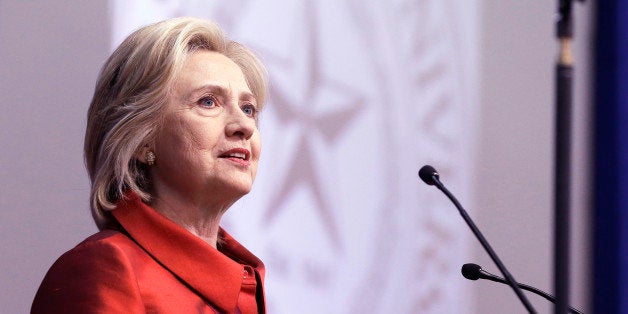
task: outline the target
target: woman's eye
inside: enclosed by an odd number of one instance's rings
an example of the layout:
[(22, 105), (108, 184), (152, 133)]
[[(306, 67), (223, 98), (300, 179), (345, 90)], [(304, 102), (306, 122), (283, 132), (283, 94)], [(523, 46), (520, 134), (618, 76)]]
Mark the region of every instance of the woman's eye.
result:
[(216, 100), (212, 97), (205, 97), (199, 100), (200, 105), (204, 107), (211, 108), (216, 106)]
[(254, 105), (250, 104), (246, 104), (242, 106), (242, 110), (247, 116), (256, 117), (257, 113), (257, 109)]

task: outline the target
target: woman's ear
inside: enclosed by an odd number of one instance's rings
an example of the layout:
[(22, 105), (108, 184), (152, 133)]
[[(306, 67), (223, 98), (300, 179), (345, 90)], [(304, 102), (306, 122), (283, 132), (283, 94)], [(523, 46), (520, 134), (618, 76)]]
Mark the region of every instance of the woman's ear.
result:
[(155, 160), (155, 155), (152, 148), (151, 148), (149, 144), (147, 144), (140, 148), (134, 157), (139, 161), (144, 164), (150, 165), (154, 164)]

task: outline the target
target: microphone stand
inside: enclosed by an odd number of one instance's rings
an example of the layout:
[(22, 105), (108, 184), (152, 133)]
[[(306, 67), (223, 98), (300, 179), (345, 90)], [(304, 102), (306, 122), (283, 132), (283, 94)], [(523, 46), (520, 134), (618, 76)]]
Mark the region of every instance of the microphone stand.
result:
[(465, 221), (498, 268), (521, 302), (529, 313), (537, 313), (513, 277), (506, 268), (476, 225), (455, 197), (440, 181), (438, 177), (438, 173), (431, 174), (432, 184), (434, 185), (446, 195), (454, 204)]
[(556, 93), (555, 144), (554, 221), (554, 286), (556, 297), (554, 314), (563, 314), (568, 312), (569, 272), (570, 195), (571, 137), (571, 113), (573, 70), (573, 58), (571, 50), (571, 40), (573, 36), (573, 25), (571, 17), (572, 0), (559, 0), (557, 25), (556, 34), (560, 44), (560, 50), (556, 66)]

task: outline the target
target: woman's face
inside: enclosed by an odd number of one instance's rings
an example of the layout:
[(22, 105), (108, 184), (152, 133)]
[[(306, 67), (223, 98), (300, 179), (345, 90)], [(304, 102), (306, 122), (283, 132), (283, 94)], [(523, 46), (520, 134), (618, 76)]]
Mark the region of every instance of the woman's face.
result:
[(165, 117), (154, 144), (156, 159), (155, 163), (151, 168), (151, 176), (157, 198), (170, 197), (179, 197), (187, 202), (194, 202), (200, 205), (211, 203), (233, 202), (250, 191), (255, 177), (261, 148), (260, 135), (257, 126), (257, 103), (246, 82), (242, 71), (233, 61), (221, 54), (215, 52), (200, 50), (191, 54), (186, 61), (178, 77), (168, 98)]

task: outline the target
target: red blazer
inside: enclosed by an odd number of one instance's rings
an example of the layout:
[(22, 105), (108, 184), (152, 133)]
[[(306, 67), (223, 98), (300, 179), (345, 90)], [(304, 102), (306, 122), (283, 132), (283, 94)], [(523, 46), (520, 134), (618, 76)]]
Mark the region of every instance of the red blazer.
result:
[(178, 225), (172, 222), (145, 204), (135, 195), (131, 195), (128, 201), (120, 203), (112, 213), (121, 226), (118, 230), (104, 230), (90, 237), (60, 257), (47, 273), (36, 295), (30, 313), (265, 313), (265, 303), (263, 290), (264, 264), (222, 229), (219, 235), (224, 241), (217, 250)]

